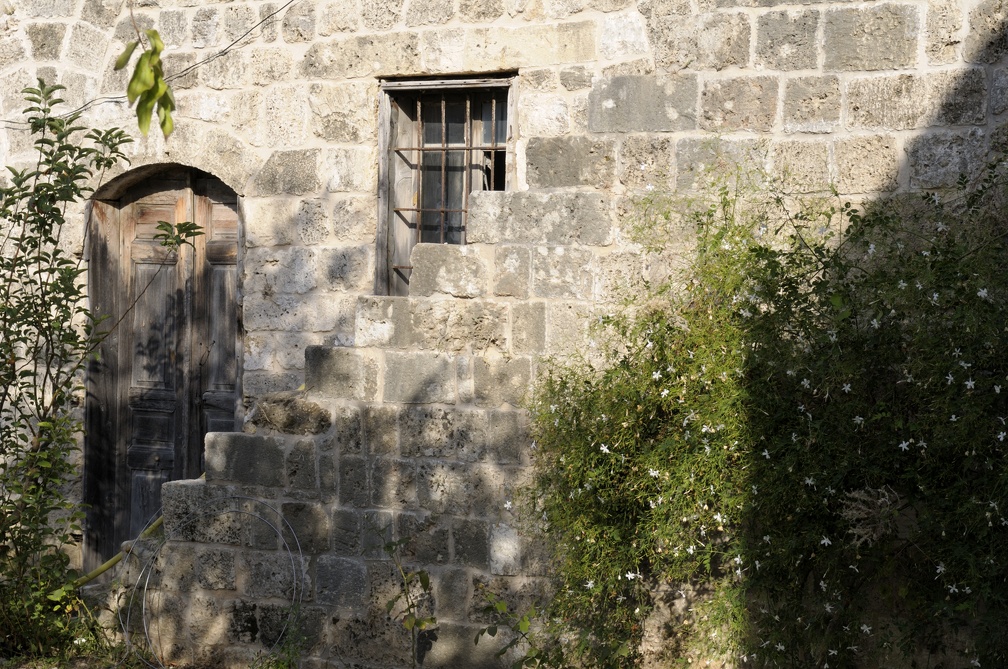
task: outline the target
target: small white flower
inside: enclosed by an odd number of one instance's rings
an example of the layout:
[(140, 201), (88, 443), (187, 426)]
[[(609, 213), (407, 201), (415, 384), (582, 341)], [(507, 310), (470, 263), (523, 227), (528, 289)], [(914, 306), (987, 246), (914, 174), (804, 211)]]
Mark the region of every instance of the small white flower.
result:
[(871, 324), (875, 330), (880, 328), (880, 323), (877, 318), (873, 319), (872, 318)]
[(660, 474), (659, 470), (653, 469), (649, 469), (649, 475), (654, 478), (658, 478)]
[(504, 508), (507, 510), (511, 510), (513, 506), (511, 501), (507, 500), (506, 502), (505, 500)]
[(807, 486), (815, 487), (815, 480), (811, 477), (806, 477), (804, 480), (804, 484)]
[(604, 444), (600, 446), (600, 451), (603, 453), (608, 454), (611, 452), (609, 448), (605, 445)]
[(1006, 432), (1002, 431), (997, 436), (998, 440), (1003, 442), (1006, 436)]
[(966, 388), (971, 390), (974, 389), (975, 385), (975, 381), (971, 378), (968, 379), (968, 380), (963, 383), (968, 387)]
[(762, 453), (763, 457), (767, 459), (770, 459), (770, 455), (768, 449), (764, 449)]
[(875, 253), (876, 249), (875, 244), (871, 243), (868, 248), (868, 255), (872, 255)]
[(655, 371), (652, 375), (653, 380), (659, 380), (661, 377), (661, 372), (659, 371)]
[(594, 581), (592, 580), (588, 580), (585, 584), (585, 588), (589, 590), (593, 589), (594, 585)]
[(951, 385), (951, 384), (954, 380), (954, 378), (951, 372), (949, 372), (946, 377), (947, 385)]
[(853, 422), (857, 425), (862, 425), (864, 421), (863, 417), (859, 415), (858, 415), (854, 417)]
[(834, 609), (834, 608), (831, 603), (826, 603), (824, 606), (825, 611), (828, 613), (832, 613)]
[(1001, 386), (999, 385), (995, 385), (994, 388), (994, 390), (996, 394), (1000, 394), (1001, 388)]
[(988, 295), (988, 292), (986, 288), (981, 288), (977, 293), (978, 297), (982, 299), (986, 299)]
[(661, 397), (664, 398), (668, 396), (669, 392), (669, 390), (667, 389), (663, 389), (661, 393)]
[(898, 289), (903, 290), (907, 287), (907, 283), (904, 280), (900, 280), (898, 284)]
[(809, 379), (805, 378), (801, 381), (801, 386), (806, 389), (810, 387), (810, 383)]
[(829, 547), (832, 543), (832, 542), (828, 537), (824, 536), (823, 536), (820, 542), (821, 545)]
[(848, 395), (851, 391), (851, 384), (849, 383), (845, 383), (842, 387), (842, 391)]
[(957, 415), (953, 414), (952, 414), (950, 418), (950, 422), (957, 422), (958, 420), (958, 419)]
[(943, 574), (946, 570), (944, 563), (939, 563), (936, 569), (936, 573), (939, 575)]
[(867, 634), (871, 634), (871, 627), (866, 624), (862, 624), (860, 629), (863, 633)]
[(908, 441), (904, 441), (899, 444), (899, 448), (904, 452), (909, 450), (909, 443)]
[(784, 651), (785, 649), (784, 645), (781, 643), (777, 643), (775, 647), (777, 651)]

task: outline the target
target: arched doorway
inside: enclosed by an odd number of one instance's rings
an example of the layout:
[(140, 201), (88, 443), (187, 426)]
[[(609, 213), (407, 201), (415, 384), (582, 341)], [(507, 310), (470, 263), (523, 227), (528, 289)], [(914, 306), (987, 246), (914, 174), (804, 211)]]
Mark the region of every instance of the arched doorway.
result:
[[(92, 567), (119, 551), (120, 543), (136, 536), (161, 506), (161, 485), (168, 480), (199, 477), (203, 470), (203, 443), (206, 432), (235, 430), (240, 389), (239, 365), (242, 332), (238, 302), (240, 220), (235, 192), (215, 177), (194, 169), (175, 167), (157, 171), (94, 200), (87, 244), (89, 256), (89, 297), (101, 331), (109, 331), (88, 370), (85, 423), (84, 500), (88, 506), (84, 542), (85, 567)], [(167, 250), (156, 238), (158, 222), (195, 222), (204, 232), (177, 251)]]

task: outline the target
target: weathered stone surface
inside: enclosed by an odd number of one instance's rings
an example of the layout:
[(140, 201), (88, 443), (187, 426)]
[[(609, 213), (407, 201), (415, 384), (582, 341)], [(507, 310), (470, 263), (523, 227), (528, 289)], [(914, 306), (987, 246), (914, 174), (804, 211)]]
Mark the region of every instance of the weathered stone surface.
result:
[(705, 83), (701, 96), (701, 114), (700, 125), (703, 129), (722, 132), (735, 130), (768, 131), (772, 129), (777, 111), (778, 81), (775, 77), (760, 76), (713, 80)]
[(311, 41), (314, 36), (315, 28), (315, 8), (313, 3), (296, 3), (284, 13), (281, 25), (281, 34), (286, 43), (297, 43)]
[(388, 30), (398, 21), (402, 8), (403, 0), (361, 0), (361, 14), (363, 23), (366, 28), (373, 30)]
[(407, 299), (400, 297), (359, 297), (356, 309), (355, 344), (360, 347), (372, 347), (389, 346), (401, 348), (408, 346), (411, 339), (410, 328), (410, 311)]
[(591, 251), (582, 248), (558, 246), (559, 247), (537, 247), (532, 253), (532, 293), (534, 297), (561, 299), (591, 299), (594, 276), (592, 270), (594, 256)]
[(963, 45), (963, 57), (969, 63), (995, 63), (1008, 51), (1008, 32), (1004, 29), (1008, 21), (1008, 2), (1004, 0), (983, 0), (971, 9), (969, 15), (969, 31)]
[(986, 73), (981, 67), (945, 72), (933, 74), (929, 80), (928, 102), (931, 109), (931, 124), (950, 125), (984, 124), (987, 116), (987, 102), (990, 97), (987, 85)]
[(330, 548), (330, 535), (331, 531), (329, 515), (319, 503), (287, 502), (282, 505), (281, 510), (283, 517), (290, 526), (284, 525), (284, 538), (294, 551), (298, 545), (303, 553), (314, 554), (326, 553)]
[(619, 180), (628, 188), (636, 190), (661, 189), (668, 189), (674, 185), (675, 166), (674, 153), (674, 143), (669, 137), (652, 135), (628, 135), (621, 140), (619, 147)]
[(368, 480), (368, 460), (358, 456), (343, 456), (338, 459), (338, 497), (340, 505), (358, 508), (367, 508), (370, 504), (370, 490)]
[[(594, 293), (596, 301), (605, 302), (613, 302), (638, 296), (644, 288), (643, 284), (644, 276), (644, 259), (643, 254), (633, 251), (624, 251), (601, 255), (596, 260), (597, 268)], [(666, 237), (663, 241), (671, 245), (674, 240)]]
[(830, 70), (870, 70), (895, 69), (915, 65), (917, 58), (917, 38), (920, 28), (920, 18), (917, 5), (887, 3), (869, 7), (836, 9), (827, 11), (824, 18), (824, 37), (825, 69)]
[(819, 20), (819, 12), (814, 10), (803, 10), (799, 11), (774, 11), (761, 15), (758, 20), (756, 50), (756, 64), (771, 69), (786, 70), (813, 69), (817, 63), (816, 36)]
[(206, 436), (205, 448), (206, 481), (230, 481), (235, 483), (270, 486), (279, 486), (283, 484), (284, 472), (284, 455), (281, 441), (275, 438), (234, 433), (211, 433)]
[(578, 65), (562, 69), (559, 74), (560, 81), (563, 87), (569, 91), (586, 89), (591, 86), (593, 78), (591, 71), (586, 67), (582, 65)]
[(321, 187), (318, 167), (320, 152), (316, 149), (274, 151), (255, 177), (254, 184), (257, 195), (272, 195), (286, 193), (299, 195), (318, 191)]
[(512, 309), (513, 318), (511, 338), (512, 353), (520, 353), (539, 354), (545, 350), (546, 334), (546, 307), (544, 301), (537, 301), (526, 303), (516, 304)]
[(731, 184), (737, 167), (742, 166), (750, 170), (768, 167), (766, 159), (767, 150), (765, 144), (758, 140), (715, 140), (700, 138), (685, 138), (678, 141), (676, 146), (677, 164), (677, 190), (686, 191), (711, 185), (711, 177), (727, 177)]
[(528, 452), (532, 441), (529, 429), (528, 414), (522, 410), (512, 410), (511, 409), (490, 412), (490, 427), (487, 445), (487, 461), (499, 465), (515, 465), (522, 462), (524, 454)]
[(418, 406), (405, 408), (401, 413), (399, 426), (402, 456), (445, 459), (474, 462), (483, 457), (488, 436), (489, 418), (485, 411), (445, 409), (437, 407)]
[(463, 61), (456, 66), (457, 71), (491, 72), (530, 66), (556, 65), (585, 62), (595, 59), (597, 29), (595, 21), (579, 21), (548, 25), (533, 25), (513, 27), (473, 28), (464, 30)]
[(376, 149), (368, 146), (353, 146), (327, 149), (322, 155), (322, 163), (319, 170), (324, 175), (328, 175), (328, 180), (325, 184), (326, 190), (331, 193), (336, 192), (375, 192), (377, 188), (377, 168)]
[(436, 299), (410, 300), (410, 328), (407, 346), (414, 349), (462, 352), (470, 349), (475, 350), (502, 349), (506, 343), (507, 306), (498, 302)]
[(512, 245), (501, 245), (494, 250), (494, 280), (493, 291), (496, 296), (509, 296), (523, 299), (527, 298), (529, 293), (531, 260), (531, 250), (528, 246)]
[(527, 397), (528, 389), (532, 379), (530, 357), (479, 356), (474, 358), (473, 365), (475, 402), (478, 406), (489, 407), (498, 407), (505, 404), (515, 407), (522, 406)]
[(696, 124), (695, 114), (697, 83), (695, 77), (686, 75), (671, 76), (622, 76), (595, 81), (589, 97), (589, 129), (593, 132), (656, 132), (686, 130), (694, 128)]
[(332, 205), (331, 227), (337, 241), (349, 241), (373, 243), (376, 232), (376, 214), (377, 206), (375, 196), (370, 194), (366, 196), (350, 195), (337, 195), (329, 199)]
[(828, 192), (831, 183), (829, 145), (826, 141), (786, 141), (778, 142), (773, 145), (773, 158), (774, 174), (779, 178), (784, 189), (793, 193)]
[(481, 297), (489, 292), (487, 263), (480, 250), (473, 246), (450, 244), (432, 244), (420, 243), (413, 248), (410, 258), (413, 269), (410, 279), (410, 294), (416, 296), (446, 295), (462, 298), (472, 298)]
[(456, 397), (454, 366), (451, 356), (437, 352), (404, 352), (390, 351), (385, 354), (384, 371), (384, 386), (383, 401), (418, 404), (423, 403), (455, 403)]
[(376, 136), (376, 120), (375, 105), (378, 98), (376, 87), (372, 84), (359, 82), (344, 84), (316, 83), (310, 87), (308, 101), (312, 114), (312, 129), (315, 135), (326, 140), (343, 143), (355, 143), (373, 140)]
[(411, 0), (407, 8), (405, 18), (406, 25), (412, 27), (424, 25), (441, 25), (450, 21), (454, 14), (454, 3), (450, 0)]
[(1000, 114), (1008, 110), (1008, 68), (999, 68), (993, 71), (992, 76), (990, 103), (991, 112), (994, 114)]
[(73, 27), (64, 52), (64, 57), (72, 63), (80, 67), (90, 69), (94, 64), (94, 53), (104, 53), (108, 47), (109, 41), (104, 32), (82, 23), (77, 23)]
[(194, 48), (204, 48), (216, 46), (219, 40), (218, 34), (220, 27), (220, 15), (217, 7), (205, 7), (198, 10), (195, 14), (192, 23), (192, 28), (191, 43)]
[(489, 517), (490, 513), (503, 506), (504, 483), (507, 474), (499, 469), (477, 464), (429, 460), (418, 463), (418, 500), (421, 508), (434, 513), (467, 514), (476, 517)]
[(379, 455), (394, 455), (399, 453), (399, 407), (378, 405), (366, 407), (363, 414), (363, 428), (367, 454), (372, 456)]
[(109, 28), (114, 25), (116, 20), (121, 15), (124, 4), (124, 0), (85, 0), (83, 7), (81, 9), (81, 18), (96, 26), (103, 28)]
[(607, 14), (600, 22), (599, 31), (600, 38), (598, 46), (601, 57), (610, 60), (618, 60), (649, 55), (649, 46), (647, 25), (643, 17), (638, 13)]
[(277, 292), (303, 294), (316, 287), (316, 254), (313, 249), (301, 247), (278, 248), (274, 247), (268, 248), (258, 247), (248, 251), (246, 265), (245, 287), (248, 294), (260, 292), (269, 295)]
[(523, 92), (519, 101), (519, 105), (523, 112), (518, 119), (519, 130), (523, 136), (532, 137), (549, 137), (566, 134), (570, 130), (571, 122), (569, 105), (567, 99), (563, 96), (551, 93), (533, 93)]
[(316, 41), (309, 48), (302, 63), (302, 73), (309, 78), (328, 79), (359, 78), (375, 74), (397, 74), (413, 72), (410, 65), (419, 59), (416, 33), (397, 32), (379, 35), (340, 37), (327, 41)]
[[(189, 27), (187, 18), (185, 12), (180, 10), (164, 10), (159, 14), (158, 23), (158, 30), (166, 46), (170, 48), (177, 48), (184, 44), (187, 40)], [(173, 89), (176, 81), (172, 81)], [(176, 72), (179, 70), (170, 70)]]
[(785, 132), (808, 132), (823, 133), (835, 131), (840, 126), (841, 96), (839, 78), (835, 76), (811, 76), (786, 80), (784, 93), (783, 124)]
[(227, 550), (199, 548), (196, 552), (196, 576), (200, 587), (212, 590), (234, 590), (236, 577), (234, 552)]
[(590, 343), (588, 333), (588, 327), (592, 319), (592, 306), (582, 302), (571, 302), (551, 301), (546, 303), (547, 323), (545, 350), (548, 354), (559, 356), (571, 356), (576, 350), (579, 354), (590, 355)]
[(305, 351), (306, 363), (305, 383), (308, 392), (320, 397), (353, 399), (369, 401), (374, 398), (377, 391), (377, 362), (365, 352), (356, 349), (310, 346)]
[(490, 573), (496, 575), (506, 575), (511, 576), (518, 575), (521, 570), (521, 544), (519, 534), (515, 529), (499, 522), (491, 527), (490, 540)]
[(576, 243), (587, 245), (603, 245), (609, 242), (612, 225), (609, 199), (602, 194), (577, 192), (519, 192), (483, 191), (471, 193), (467, 235), (467, 242), (494, 244), (504, 242), (557, 245)]
[(274, 2), (267, 2), (259, 7), (259, 19), (262, 23), (261, 32), (263, 42), (267, 43), (271, 43), (276, 41), (278, 33), (278, 26), (280, 22), (280, 18), (278, 18), (278, 5)]
[(356, 608), (364, 605), (367, 597), (368, 583), (367, 569), (362, 561), (329, 555), (323, 555), (318, 558), (316, 569), (317, 592), (315, 601), (325, 605), (348, 608)]
[(258, 86), (267, 86), (276, 82), (286, 80), (293, 69), (293, 59), (289, 52), (276, 46), (251, 50), (248, 61), (248, 72), (251, 82)]
[(482, 569), (487, 569), (489, 565), (489, 527), (484, 521), (470, 519), (459, 519), (454, 522), (451, 532), (454, 562), (461, 565)]
[(319, 35), (328, 36), (336, 33), (349, 31), (358, 27), (359, 21), (359, 12), (356, 3), (348, 3), (343, 0), (336, 0), (332, 2), (326, 2), (320, 5), (317, 11), (317, 31)]
[(650, 40), (654, 50), (656, 67), (673, 72), (688, 68), (699, 70), (719, 70), (733, 66), (746, 67), (749, 63), (749, 46), (751, 29), (748, 17), (744, 14), (736, 12), (718, 12), (703, 14), (699, 16), (693, 14), (687, 3), (673, 1), (662, 8), (652, 7), (650, 3), (642, 3), (641, 12), (646, 16)]
[(504, 10), (504, 5), (503, 0), (459, 0), (459, 13), (462, 19), (466, 21), (477, 22), (485, 22), (492, 21), (500, 17)]
[(378, 458), (373, 461), (371, 476), (371, 504), (377, 507), (393, 509), (415, 507), (417, 502), (416, 489), (416, 465), (413, 459), (398, 459)]
[(285, 468), (288, 489), (307, 491), (314, 491), (318, 489), (318, 470), (314, 440), (304, 439), (295, 443), (290, 449), (285, 458)]
[(855, 128), (908, 129), (922, 126), (929, 112), (926, 105), (921, 103), (926, 100), (927, 82), (920, 78), (910, 75), (897, 75), (854, 80), (848, 86), (847, 93), (848, 117), (850, 125)]
[(36, 23), (27, 25), (26, 30), (31, 45), (32, 57), (36, 60), (53, 60), (58, 59), (62, 49), (63, 39), (66, 33), (66, 25), (61, 23)]
[(960, 175), (973, 176), (985, 166), (985, 153), (987, 146), (986, 135), (980, 128), (967, 131), (951, 131), (935, 132), (921, 135), (909, 141), (906, 149), (909, 163), (911, 187), (925, 189), (949, 187), (954, 186)]
[(953, 0), (929, 0), (927, 7), (927, 17), (925, 39), (925, 50), (930, 64), (947, 64), (955, 62), (959, 54), (961, 41), (959, 35), (964, 18), (962, 6)]
[(342, 556), (351, 556), (359, 554), (361, 547), (362, 526), (361, 515), (356, 511), (344, 509), (337, 509), (332, 516), (332, 545), (335, 555)]
[(331, 425), (331, 415), (316, 403), (305, 400), (296, 392), (266, 394), (258, 399), (252, 410), (250, 420), (254, 425), (275, 430), (285, 434), (294, 434), (298, 435), (319, 434), (328, 430)]
[(576, 186), (592, 186), (603, 189), (612, 183), (615, 171), (615, 147), (611, 140), (594, 139), (577, 135), (577, 137), (531, 138), (526, 149), (528, 183), (532, 187), (552, 188)]

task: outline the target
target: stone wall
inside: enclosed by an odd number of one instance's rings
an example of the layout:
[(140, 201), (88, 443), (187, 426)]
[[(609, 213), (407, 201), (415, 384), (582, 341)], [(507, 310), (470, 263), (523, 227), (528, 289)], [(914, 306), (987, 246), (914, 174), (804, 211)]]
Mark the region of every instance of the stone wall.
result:
[[(243, 384), (251, 434), (214, 435), (207, 439), (207, 482), (178, 482), (165, 487), (167, 555), (185, 556), (183, 574), (166, 578), (166, 651), (177, 657), (214, 657), (239, 666), (275, 641), (292, 597), (298, 600), (312, 665), (407, 666), (409, 659), (403, 629), (385, 617), (384, 604), (396, 588), (383, 540), (407, 537), (403, 558), (433, 574), (432, 611), (443, 624), (427, 663), (461, 667), (487, 658), (473, 653), (483, 584), (528, 601), (542, 586), (544, 547), (521, 537), (510, 506), (529, 464), (525, 401), (543, 355), (591, 354), (590, 324), (620, 292), (649, 273), (648, 261), (627, 236), (636, 198), (653, 190), (688, 191), (720, 154), (753, 160), (799, 193), (838, 191), (864, 199), (900, 190), (944, 188), (983, 162), (1008, 112), (1004, 0), (890, 0), (781, 3), (770, 0), (375, 0), (208, 2), (185, 0), (137, 3), (131, 19), (125, 0), (10, 0), (0, 7), (0, 156), (9, 164), (29, 157), (19, 91), (38, 76), (65, 84), (70, 105), (85, 105), (92, 124), (136, 127), (121, 95), (127, 78), (111, 65), (136, 25), (161, 31), (178, 103), (174, 136), (139, 138), (129, 148), (133, 166), (176, 162), (214, 173), (242, 197)], [(488, 73), (514, 73), (514, 181), (509, 191), (473, 195), (466, 247), (420, 244), (413, 252), (414, 277), (409, 298), (375, 295), (381, 78)], [(297, 400), (315, 404), (325, 419), (313, 429), (255, 419), (252, 411), (305, 384)], [(283, 580), (291, 554), (279, 540), (296, 536), (302, 549), (288, 583)], [(262, 499), (270, 509), (220, 511), (219, 502)], [(673, 244), (689, 247), (687, 230)]]

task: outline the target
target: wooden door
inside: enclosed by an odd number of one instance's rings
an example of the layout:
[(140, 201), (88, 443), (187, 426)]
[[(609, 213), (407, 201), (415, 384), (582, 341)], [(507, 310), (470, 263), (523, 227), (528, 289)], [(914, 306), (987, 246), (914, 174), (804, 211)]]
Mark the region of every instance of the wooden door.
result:
[[(241, 331), (237, 301), (237, 268), (239, 225), (236, 194), (218, 180), (199, 171), (178, 169), (155, 176), (129, 188), (115, 201), (93, 201), (89, 246), (89, 289), (92, 309), (102, 320), (98, 329), (109, 331), (89, 369), (84, 466), (84, 495), (88, 510), (85, 537), (85, 562), (92, 567), (116, 553), (123, 541), (136, 537), (161, 508), (160, 485), (169, 480), (198, 477), (203, 471), (203, 438), (208, 431), (234, 431), (239, 397), (238, 370)], [(204, 232), (179, 250), (167, 250), (157, 238), (159, 221), (196, 223)]]

